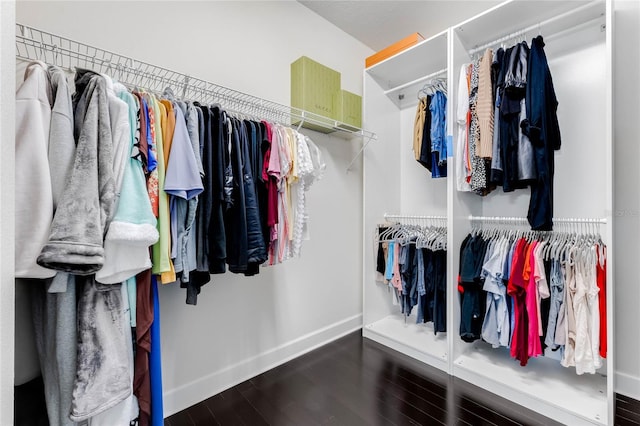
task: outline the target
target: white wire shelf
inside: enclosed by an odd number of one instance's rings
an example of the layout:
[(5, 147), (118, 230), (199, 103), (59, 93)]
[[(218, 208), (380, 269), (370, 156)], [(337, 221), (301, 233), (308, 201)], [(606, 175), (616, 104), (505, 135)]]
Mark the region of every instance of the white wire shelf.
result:
[[(300, 127), (304, 124), (312, 125), (323, 133), (335, 133), (347, 138), (356, 137), (363, 138), (364, 142), (360, 155), (368, 142), (377, 138), (376, 134), (308, 111), (267, 100), (210, 82), (83, 43), (18, 23), (16, 23), (16, 58), (27, 60), (37, 60), (72, 71), (76, 68), (84, 68), (109, 75), (126, 86), (139, 88), (158, 93), (169, 87), (181, 98), (200, 102), (204, 104), (219, 104), (226, 110), (249, 118), (266, 120), (288, 126)], [(349, 167), (355, 162), (356, 156)]]

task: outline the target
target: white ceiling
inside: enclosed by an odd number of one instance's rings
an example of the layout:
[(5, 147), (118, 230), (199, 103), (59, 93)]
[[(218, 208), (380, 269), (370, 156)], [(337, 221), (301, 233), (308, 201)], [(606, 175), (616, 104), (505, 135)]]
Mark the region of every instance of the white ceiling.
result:
[(463, 1), (454, 0), (444, 1), (372, 1), (358, 0), (344, 1), (322, 0), (297, 0), (302, 4), (374, 50), (378, 51), (417, 31), (426, 38), (438, 33), (487, 9), (500, 3), (500, 1), (477, 1), (473, 0)]

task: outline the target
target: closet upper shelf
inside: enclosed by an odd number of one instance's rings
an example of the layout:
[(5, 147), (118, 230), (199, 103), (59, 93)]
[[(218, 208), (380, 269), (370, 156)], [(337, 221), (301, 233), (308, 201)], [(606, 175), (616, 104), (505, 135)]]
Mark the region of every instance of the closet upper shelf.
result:
[(429, 38), (367, 69), (366, 73), (370, 75), (384, 91), (384, 92), (398, 107), (402, 107), (417, 103), (418, 91), (433, 78), (446, 78), (447, 66), (447, 30)]
[(264, 99), (141, 61), (24, 25), (16, 23), (16, 57), (25, 60), (39, 60), (71, 71), (76, 67), (85, 68), (112, 76), (125, 86), (139, 88), (155, 92), (161, 92), (167, 87), (171, 88), (178, 97), (208, 104), (219, 103), (225, 110), (253, 119), (266, 120), (294, 127), (304, 122), (323, 127), (325, 131), (347, 139), (360, 136), (368, 142), (376, 138), (375, 133), (348, 125), (327, 117)]
[(568, 0), (543, 2), (526, 0), (510, 0), (490, 9), (481, 15), (482, 19), (475, 17), (453, 27), (455, 33), (466, 50), (472, 52), (499, 45), (501, 41), (507, 41), (511, 38), (522, 36), (529, 39), (541, 33), (546, 39), (583, 24), (603, 18), (606, 12), (606, 5), (604, 0)]

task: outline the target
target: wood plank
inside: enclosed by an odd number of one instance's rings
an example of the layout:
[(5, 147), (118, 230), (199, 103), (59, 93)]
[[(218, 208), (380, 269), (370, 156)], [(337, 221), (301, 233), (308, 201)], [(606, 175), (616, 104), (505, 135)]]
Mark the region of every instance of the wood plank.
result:
[(480, 418), (474, 413), (464, 408), (456, 407), (457, 420), (458, 420), (467, 424), (487, 426), (496, 426), (496, 423), (488, 421), (488, 420)]
[(616, 417), (624, 418), (625, 419), (634, 422), (640, 426), (640, 411), (631, 405), (627, 405), (626, 407), (622, 407), (617, 404), (616, 407)]
[(244, 389), (241, 393), (249, 403), (261, 416), (268, 424), (277, 425), (282, 425), (286, 426), (295, 425), (295, 421), (290, 418), (277, 407), (273, 405), (265, 398), (260, 394), (262, 393), (254, 387)]
[(626, 403), (634, 405), (636, 408), (640, 409), (640, 401), (625, 395), (624, 394), (616, 393), (615, 396), (616, 396), (616, 400)]
[(276, 425), (298, 425), (302, 424), (309, 425), (319, 425), (308, 413), (294, 402), (290, 401), (283, 401), (282, 396), (269, 394), (255, 386), (249, 389), (245, 389), (242, 394), (247, 400), (260, 414), (269, 424)]
[(243, 425), (245, 424), (233, 409), (232, 403), (223, 397), (221, 393), (220, 393), (204, 401), (203, 402), (212, 414), (218, 423), (222, 425)]
[(195, 426), (195, 425), (188, 412), (188, 410), (184, 410), (177, 413), (170, 417), (170, 421), (172, 425), (189, 426)]
[(640, 425), (640, 402), (634, 399), (621, 394), (616, 394), (616, 415), (623, 417), (630, 420), (635, 421)]
[(618, 426), (636, 426), (639, 424), (636, 422), (632, 421), (620, 416), (616, 416), (615, 421), (615, 425)]
[(253, 426), (257, 426), (268, 425), (268, 423), (256, 409), (250, 404), (237, 387), (234, 387), (221, 393), (221, 395), (230, 405), (230, 409), (234, 410), (236, 414), (242, 421), (245, 424)]
[(520, 423), (493, 410), (492, 408), (479, 404), (472, 400), (463, 396), (460, 400), (459, 406), (461, 410), (465, 410), (474, 415), (477, 419), (482, 420), (491, 424), (504, 425), (511, 425), (516, 426), (520, 424)]
[(484, 407), (490, 407), (492, 411), (498, 413), (502, 416), (507, 417), (518, 423), (525, 423), (530, 425), (541, 426), (561, 425), (561, 423), (556, 422), (538, 413), (521, 406), (472, 384), (457, 378), (453, 378), (453, 392), (457, 398), (457, 404), (459, 405), (462, 398)]
[(253, 387), (253, 385), (251, 382), (251, 380), (247, 380), (235, 386), (236, 389), (241, 392), (246, 389)]
[(205, 426), (210, 425), (212, 426), (220, 424), (208, 408), (204, 402), (202, 402), (190, 407), (186, 410), (196, 426)]

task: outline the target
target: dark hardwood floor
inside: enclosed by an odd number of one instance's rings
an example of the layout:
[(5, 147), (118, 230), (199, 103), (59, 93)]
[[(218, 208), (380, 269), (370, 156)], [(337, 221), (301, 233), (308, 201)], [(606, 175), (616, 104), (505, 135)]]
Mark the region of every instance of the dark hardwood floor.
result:
[[(165, 419), (165, 426), (217, 425), (371, 425), (553, 425), (558, 423), (463, 381), (449, 376), (408, 357), (362, 337), (358, 331), (249, 380)], [(618, 394), (617, 401), (616, 425), (640, 425), (640, 402)]]
[[(345, 425), (546, 425), (558, 424), (549, 419), (423, 364), (415, 360), (362, 337), (358, 331), (227, 390), (166, 419), (165, 426), (247, 425), (318, 425), (322, 424)], [(44, 387), (41, 377), (15, 388), (15, 426), (48, 426), (44, 397)], [(622, 395), (616, 395), (616, 426), (640, 425), (640, 402)]]
[(620, 394), (616, 394), (616, 413), (615, 424), (620, 426), (635, 425), (640, 425), (640, 402), (636, 400)]

